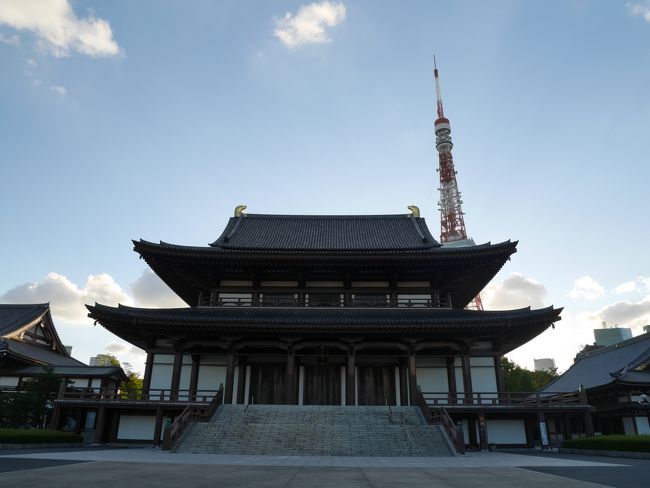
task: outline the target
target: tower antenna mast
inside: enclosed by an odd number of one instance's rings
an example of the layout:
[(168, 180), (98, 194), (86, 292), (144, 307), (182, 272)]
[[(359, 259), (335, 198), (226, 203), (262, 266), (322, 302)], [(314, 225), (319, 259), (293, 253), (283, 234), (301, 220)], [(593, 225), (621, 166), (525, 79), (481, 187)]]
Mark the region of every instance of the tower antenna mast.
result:
[[(464, 219), (461, 196), (458, 186), (452, 152), (453, 145), (451, 137), (450, 122), (444, 115), (439, 76), (435, 55), (434, 56), (434, 76), (436, 89), (437, 118), (434, 124), (434, 128), (436, 140), (436, 147), (439, 157), (440, 199), (439, 203), (441, 220), (441, 232), (440, 237), (441, 243), (453, 242), (467, 239), (467, 234)], [(477, 295), (470, 307), (483, 311), (481, 299)]]

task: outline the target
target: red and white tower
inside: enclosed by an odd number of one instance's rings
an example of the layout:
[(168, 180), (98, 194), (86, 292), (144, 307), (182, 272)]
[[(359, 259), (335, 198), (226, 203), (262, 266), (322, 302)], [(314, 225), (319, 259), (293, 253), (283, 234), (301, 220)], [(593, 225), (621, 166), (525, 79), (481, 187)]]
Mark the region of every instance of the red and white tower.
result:
[[(450, 122), (444, 115), (438, 71), (434, 55), (434, 75), (436, 87), (437, 105), (437, 118), (434, 124), (436, 140), (436, 148), (439, 154), (440, 198), (439, 204), (441, 217), (441, 232), (440, 237), (441, 243), (449, 243), (467, 240), (467, 235), (462, 208), (461, 196), (458, 186), (452, 152), (453, 145), (451, 135)], [(469, 308), (483, 310), (481, 299), (477, 296)]]

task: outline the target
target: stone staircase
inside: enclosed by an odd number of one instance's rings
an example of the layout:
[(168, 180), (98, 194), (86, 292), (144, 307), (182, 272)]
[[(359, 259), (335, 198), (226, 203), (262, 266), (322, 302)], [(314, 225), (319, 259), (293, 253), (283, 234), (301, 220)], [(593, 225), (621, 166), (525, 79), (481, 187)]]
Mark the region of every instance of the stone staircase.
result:
[(451, 456), (452, 452), (440, 427), (427, 425), (417, 407), (401, 407), (367, 406), (228, 405), (221, 405), (211, 421), (194, 423), (176, 448), (176, 452), (197, 453), (263, 455), (384, 456)]

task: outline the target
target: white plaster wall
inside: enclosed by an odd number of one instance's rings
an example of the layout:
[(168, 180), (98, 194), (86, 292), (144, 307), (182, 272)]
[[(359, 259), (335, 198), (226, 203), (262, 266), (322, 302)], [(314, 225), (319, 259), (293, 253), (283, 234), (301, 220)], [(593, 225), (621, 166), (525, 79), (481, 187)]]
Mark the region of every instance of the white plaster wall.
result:
[(155, 424), (155, 416), (120, 415), (117, 438), (121, 440), (153, 440)]
[(416, 367), (416, 381), (423, 394), (436, 392), (445, 394), (431, 395), (429, 394), (424, 396), (427, 400), (435, 398), (446, 399), (449, 388), (446, 368), (424, 367)]
[[(494, 365), (494, 361), (492, 357), (485, 358), (481, 357), (470, 358), (470, 367), (472, 382), (472, 392), (481, 393), (487, 392), (492, 394), (487, 395), (481, 394), (482, 399), (496, 398), (497, 387), (496, 376)], [(489, 400), (481, 403), (491, 403)]]
[(487, 439), (488, 443), (499, 444), (526, 444), (526, 434), (524, 421), (520, 419), (506, 419), (500, 420), (492, 419), (486, 419)]
[(173, 369), (173, 365), (169, 364), (153, 364), (152, 369), (150, 387), (151, 390), (161, 390), (159, 389), (169, 390), (171, 387), (171, 382)]
[(0, 387), (16, 387), (18, 384), (19, 377), (4, 376), (0, 376)]
[(643, 434), (650, 434), (650, 425), (647, 416), (637, 416), (635, 419), (638, 432), (638, 434), (642, 435)]
[(632, 417), (623, 417), (623, 421), (624, 433), (627, 435), (634, 435), (636, 434), (634, 426), (634, 418)]
[(68, 386), (71, 387), (82, 388), (86, 388), (88, 385), (88, 378), (69, 378), (68, 381)]
[(94, 388), (100, 388), (101, 386), (101, 382), (102, 382), (101, 378), (95, 378), (92, 380), (91, 387)]
[(226, 385), (226, 366), (207, 364), (203, 364), (203, 361), (199, 367), (197, 389), (199, 392), (207, 390), (215, 391), (219, 389), (220, 384)]

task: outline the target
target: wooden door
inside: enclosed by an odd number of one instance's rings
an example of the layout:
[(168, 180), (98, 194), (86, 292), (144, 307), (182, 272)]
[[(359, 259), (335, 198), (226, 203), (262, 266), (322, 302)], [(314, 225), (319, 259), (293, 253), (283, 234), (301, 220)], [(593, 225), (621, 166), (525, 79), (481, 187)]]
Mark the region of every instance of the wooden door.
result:
[(249, 403), (260, 404), (285, 404), (286, 372), (286, 365), (282, 364), (253, 364), (251, 367), (251, 374), (249, 392)]
[(396, 405), (395, 374), (395, 368), (392, 366), (358, 366), (358, 405), (385, 405), (387, 400), (390, 405)]
[(312, 366), (305, 366), (304, 381), (304, 398), (303, 403), (307, 405), (341, 405), (341, 366), (317, 365)]

